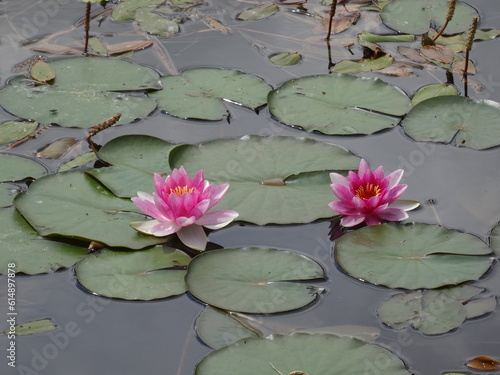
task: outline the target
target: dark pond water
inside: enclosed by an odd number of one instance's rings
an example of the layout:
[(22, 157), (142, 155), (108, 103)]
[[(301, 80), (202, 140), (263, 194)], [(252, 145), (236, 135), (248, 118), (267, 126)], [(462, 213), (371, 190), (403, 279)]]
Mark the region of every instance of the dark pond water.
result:
[[(125, 375), (146, 374), (191, 375), (196, 362), (212, 351), (195, 336), (193, 323), (204, 306), (188, 295), (152, 302), (126, 302), (93, 296), (78, 286), (73, 271), (69, 269), (55, 274), (17, 277), (18, 320), (24, 322), (50, 317), (60, 328), (71, 327), (72, 336), (55, 347), (51, 335), (41, 334), (17, 338), (17, 370), (9, 368), (4, 353), (0, 360), (0, 374), (86, 375), (90, 374)], [(408, 138), (399, 127), (367, 137), (343, 137), (308, 134), (277, 123), (265, 108), (258, 115), (248, 109), (231, 106), (231, 122), (205, 123), (178, 119), (159, 113), (132, 124), (108, 129), (95, 138), (99, 144), (124, 134), (148, 134), (179, 143), (197, 143), (205, 140), (249, 134), (304, 136), (341, 145), (369, 161), (372, 166), (383, 165), (387, 171), (405, 168), (406, 198), (423, 202), (434, 198), (436, 205), (426, 205), (409, 215), (412, 221), (437, 224), (474, 234), (486, 241), (490, 230), (500, 219), (500, 148), (483, 151), (476, 151), (438, 144), (417, 143)], [(364, 284), (342, 273), (332, 261), (328, 220), (305, 225), (260, 227), (236, 224), (211, 234), (209, 240), (224, 247), (260, 245), (294, 250), (311, 256), (325, 266), (329, 279), (321, 284), (327, 291), (317, 303), (300, 311), (265, 318), (287, 326), (304, 328), (337, 325), (366, 325), (381, 328), (380, 344), (391, 348), (404, 359), (412, 372), (424, 375), (466, 370), (464, 363), (473, 356), (486, 355), (498, 358), (500, 320), (498, 312), (465, 323), (456, 331), (435, 337), (424, 336), (412, 330), (395, 331), (381, 325), (374, 310), (395, 291)], [(299, 22), (285, 11), (260, 22), (235, 22), (234, 15), (252, 2), (219, 1), (199, 7), (200, 14), (184, 24), (179, 35), (162, 41), (176, 70), (202, 66), (235, 68), (261, 77), (275, 87), (290, 78), (329, 72), (325, 44), (312, 45), (301, 41), (317, 33), (313, 26)], [(23, 39), (49, 34), (69, 28), (82, 17), (83, 4), (76, 0), (0, 0), (0, 59), (0, 77), (2, 85), (12, 75), (11, 68), (35, 53), (16, 44)], [(499, 39), (475, 44), (471, 56), (479, 72), (471, 79), (485, 87), (482, 91), (469, 90), (469, 97), (500, 101), (500, 74), (498, 70)], [(404, 78), (370, 74), (402, 88), (411, 96), (421, 86), (446, 80), (443, 69), (418, 70), (415, 76)], [(34, 151), (55, 139), (65, 136), (84, 137), (85, 131), (53, 127), (35, 139), (18, 147), (10, 153), (33, 157)], [(480, 29), (500, 28), (500, 6), (497, 0), (469, 0), (481, 15)], [(134, 33), (131, 23), (115, 23), (105, 19), (99, 29), (94, 22), (92, 32), (120, 40)], [(305, 57), (300, 65), (284, 68), (275, 66), (264, 56), (281, 50), (299, 50)], [(151, 48), (133, 55), (133, 61), (153, 67), (164, 74), (170, 73)], [(203, 12), (216, 16), (233, 30), (228, 37), (211, 30), (201, 21)], [(487, 288), (493, 294), (500, 294), (500, 274), (495, 268), (475, 285)], [(356, 26), (358, 30), (366, 29), (374, 33), (389, 32), (374, 18), (367, 17)], [(0, 314), (6, 315), (6, 277), (0, 277)], [(350, 56), (344, 49), (332, 46), (332, 57), (335, 62)], [(43, 161), (50, 171), (55, 171), (62, 161)], [(0, 346), (5, 354), (8, 338), (0, 335)], [(0, 110), (0, 122), (15, 118)], [(81, 28), (70, 38), (81, 38), (83, 32)], [(2, 318), (1, 331), (7, 328), (6, 318)], [(460, 77), (455, 76), (456, 84), (461, 87)]]

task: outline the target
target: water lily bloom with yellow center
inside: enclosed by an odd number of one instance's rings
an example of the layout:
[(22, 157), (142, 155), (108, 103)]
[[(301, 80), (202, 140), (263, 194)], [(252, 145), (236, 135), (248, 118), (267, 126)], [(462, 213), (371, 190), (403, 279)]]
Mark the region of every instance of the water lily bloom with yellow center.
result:
[(142, 192), (138, 192), (138, 197), (131, 198), (135, 205), (142, 211), (154, 219), (142, 222), (131, 223), (132, 227), (142, 233), (161, 237), (176, 233), (181, 241), (187, 246), (199, 250), (204, 250), (208, 240), (203, 227), (210, 229), (218, 229), (230, 224), (238, 215), (237, 211), (225, 210), (208, 212), (223, 196), (230, 185), (224, 184), (215, 186), (204, 179), (203, 171), (199, 171), (192, 180), (182, 166), (178, 169), (174, 169), (170, 175), (164, 180), (159, 174), (154, 173), (154, 181), (155, 191), (152, 195)]
[(341, 225), (345, 227), (350, 227), (355, 226), (364, 222), (368, 225), (374, 225), (379, 224), (384, 221), (400, 221), (409, 217), (406, 211), (411, 210), (419, 206), (419, 202), (411, 201), (396, 200), (403, 194), (408, 185), (398, 184), (403, 174), (403, 169), (396, 170), (385, 177), (382, 165), (372, 172), (366, 161), (362, 159), (359, 166), (358, 173), (349, 170), (348, 178), (336, 173), (331, 173), (330, 176), (332, 182), (331, 187), (335, 195), (338, 197), (339, 201), (333, 201), (329, 205), (333, 210), (345, 216), (341, 220)]

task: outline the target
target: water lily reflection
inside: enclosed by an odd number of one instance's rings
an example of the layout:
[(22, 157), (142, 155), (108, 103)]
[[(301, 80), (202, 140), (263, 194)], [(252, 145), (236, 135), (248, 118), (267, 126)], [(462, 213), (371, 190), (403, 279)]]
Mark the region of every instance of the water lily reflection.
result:
[(403, 174), (403, 169), (396, 170), (385, 177), (382, 165), (372, 172), (366, 161), (362, 159), (359, 166), (358, 173), (350, 171), (347, 177), (341, 175), (336, 173), (331, 173), (330, 176), (332, 182), (331, 187), (335, 195), (338, 197), (339, 201), (334, 201), (329, 204), (330, 208), (345, 216), (341, 219), (341, 225), (345, 227), (352, 227), (364, 222), (368, 225), (374, 225), (379, 224), (384, 221), (400, 221), (409, 217), (406, 211), (411, 210), (419, 206), (419, 202), (397, 200), (403, 193), (406, 189), (408, 185), (398, 184)]
[(207, 236), (203, 228), (214, 229), (222, 228), (231, 222), (238, 216), (237, 212), (230, 210), (225, 210), (208, 212), (223, 196), (230, 185), (224, 184), (215, 186), (204, 179), (203, 171), (199, 171), (192, 180), (182, 166), (178, 169), (174, 169), (170, 175), (164, 180), (159, 174), (154, 173), (154, 181), (155, 191), (152, 195), (142, 192), (138, 192), (138, 196), (131, 199), (139, 209), (154, 219), (142, 222), (131, 223), (132, 227), (142, 233), (161, 237), (176, 233), (182, 242), (193, 249), (204, 250), (207, 243)]

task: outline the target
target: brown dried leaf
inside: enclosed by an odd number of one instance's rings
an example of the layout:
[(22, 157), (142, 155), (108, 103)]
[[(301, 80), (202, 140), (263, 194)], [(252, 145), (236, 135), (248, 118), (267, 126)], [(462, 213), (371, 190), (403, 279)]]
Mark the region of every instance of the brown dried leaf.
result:
[[(451, 69), (454, 72), (458, 74), (462, 74), (464, 73), (465, 65), (465, 60), (461, 60), (463, 61), (457, 61), (452, 64)], [(472, 75), (476, 74), (476, 70), (471, 60), (470, 59), (468, 65), (467, 69), (467, 73)]]
[(490, 370), (488, 371), (496, 370), (500, 370), (500, 361), (497, 360), (486, 356), (478, 356), (468, 361), (466, 365), (467, 367), (479, 370)]
[[(357, 22), (361, 15), (359, 12), (354, 12), (350, 13), (344, 12), (340, 14), (336, 14), (333, 19), (332, 26), (332, 34), (337, 34), (345, 30)], [(329, 24), (329, 17), (322, 18), (322, 23), (325, 30), (328, 30)]]
[(107, 52), (111, 55), (120, 54), (126, 52), (141, 50), (150, 46), (154, 42), (147, 40), (138, 40), (134, 41), (128, 41), (110, 45), (106, 45)]
[(36, 157), (43, 158), (52, 159), (56, 159), (60, 157), (66, 153), (72, 146), (79, 142), (77, 139), (71, 138), (64, 138), (59, 140), (58, 140), (51, 144), (45, 147), (36, 153)]
[(31, 46), (30, 45), (30, 49), (34, 51), (50, 53), (62, 55), (75, 54), (82, 54), (82, 50), (80, 50), (70, 47), (61, 45), (53, 44), (49, 42), (43, 40)]
[(436, 45), (425, 45), (420, 48), (421, 54), (430, 59), (446, 64), (448, 64), (452, 62), (454, 58), (454, 54), (452, 50), (446, 46)]
[(387, 75), (404, 77), (413, 76), (413, 66), (407, 63), (401, 62), (393, 62), (391, 65), (385, 68), (378, 70), (378, 73), (386, 74)]
[(411, 48), (400, 46), (398, 48), (398, 52), (404, 56), (417, 63), (422, 64), (427, 64), (428, 60), (421, 56), (420, 51)]
[(215, 30), (219, 31), (224, 34), (227, 35), (229, 34), (229, 29), (218, 21), (211, 17), (207, 17), (209, 16), (205, 17), (204, 16), (203, 20), (209, 27)]

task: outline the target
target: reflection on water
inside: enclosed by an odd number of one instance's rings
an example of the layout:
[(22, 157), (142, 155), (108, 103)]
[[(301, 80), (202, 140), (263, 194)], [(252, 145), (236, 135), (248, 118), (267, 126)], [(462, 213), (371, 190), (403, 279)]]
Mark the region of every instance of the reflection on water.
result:
[[(7, 367), (5, 357), (1, 361), (1, 374), (139, 374), (191, 375), (196, 362), (211, 351), (194, 337), (193, 322), (203, 306), (187, 295), (161, 301), (137, 303), (105, 299), (94, 296), (78, 287), (72, 269), (49, 275), (17, 277), (18, 321), (28, 321), (50, 317), (61, 328), (53, 333), (18, 337), (18, 372)], [(196, 143), (215, 138), (241, 136), (247, 134), (304, 136), (341, 145), (369, 161), (372, 166), (383, 165), (386, 170), (405, 169), (404, 182), (410, 186), (404, 196), (422, 202), (434, 198), (436, 204), (424, 206), (409, 214), (413, 221), (436, 223), (475, 234), (485, 240), (491, 227), (500, 219), (498, 160), (500, 156), (500, 148), (480, 152), (443, 145), (412, 142), (399, 128), (369, 136), (344, 137), (309, 134), (278, 124), (265, 109), (258, 113), (231, 105), (231, 122), (207, 123), (181, 120), (159, 113), (132, 124), (108, 129), (93, 139), (97, 143), (103, 143), (122, 134), (148, 134), (176, 142)], [(329, 279), (320, 285), (328, 290), (316, 304), (299, 311), (266, 318), (287, 326), (304, 328), (346, 324), (376, 326), (382, 329), (380, 343), (391, 348), (406, 360), (411, 370), (419, 374), (437, 374), (446, 370), (463, 371), (466, 360), (477, 355), (497, 357), (499, 317), (497, 313), (467, 322), (455, 332), (436, 337), (427, 337), (413, 331), (394, 331), (382, 326), (374, 311), (393, 291), (363, 284), (342, 273), (332, 262), (328, 221), (306, 225), (261, 227), (235, 224), (209, 235), (210, 240), (224, 247), (255, 246), (259, 245), (295, 250), (311, 256), (325, 267)], [(215, 15), (232, 30), (229, 35), (209, 30), (199, 15), (182, 24), (179, 36), (161, 40), (174, 66), (180, 71), (191, 67), (206, 66), (234, 68), (260, 76), (275, 87), (289, 79), (306, 75), (326, 73), (328, 66), (327, 51), (320, 38), (322, 31), (310, 26), (302, 28), (288, 12), (281, 11), (271, 19), (257, 22), (236, 22), (234, 16), (249, 4), (233, 1), (219, 1), (200, 8), (200, 12)], [(83, 15), (84, 5), (76, 0), (10, 0), (0, 2), (1, 65), (0, 76), (2, 85), (11, 75), (13, 66), (35, 54), (17, 45), (21, 41), (71, 28)], [(470, 98), (500, 101), (500, 80), (495, 53), (499, 47), (500, 39), (475, 44), (471, 55), (479, 73), (470, 79), (483, 86), (483, 91), (469, 90)], [(416, 77), (399, 78), (370, 74), (402, 88), (411, 96), (421, 86), (446, 80), (443, 70), (429, 69), (416, 72)], [(35, 151), (52, 140), (63, 136), (84, 137), (84, 131), (77, 129), (63, 129), (53, 126), (37, 138), (16, 148), (15, 153), (33, 156)], [(98, 26), (93, 22), (91, 32), (119, 42), (136, 35), (131, 22), (116, 23), (106, 19)], [(479, 10), (481, 17), (480, 28), (499, 28), (500, 11), (496, 0), (467, 1)], [(299, 50), (305, 57), (298, 66), (279, 68), (268, 61), (266, 57), (280, 50)], [(153, 67), (164, 74), (169, 70), (151, 48), (133, 55), (133, 61)], [(500, 295), (500, 276), (496, 269), (477, 285)], [(375, 33), (389, 32), (370, 15), (358, 23), (357, 28)], [(332, 59), (336, 61), (351, 57), (348, 51), (332, 44)], [(83, 37), (83, 29), (78, 29), (63, 40), (69, 42)], [(50, 169), (56, 170), (61, 161), (43, 160)], [(0, 122), (15, 118), (0, 110)], [(7, 347), (7, 338), (0, 335), (0, 347)], [(0, 277), (2, 294), (6, 287), (5, 277)], [(308, 37), (316, 37), (312, 43), (302, 43)], [(2, 299), (0, 312), (7, 311)], [(457, 75), (455, 81), (460, 89), (460, 79)]]

